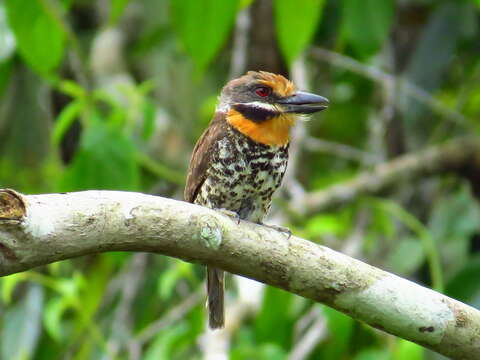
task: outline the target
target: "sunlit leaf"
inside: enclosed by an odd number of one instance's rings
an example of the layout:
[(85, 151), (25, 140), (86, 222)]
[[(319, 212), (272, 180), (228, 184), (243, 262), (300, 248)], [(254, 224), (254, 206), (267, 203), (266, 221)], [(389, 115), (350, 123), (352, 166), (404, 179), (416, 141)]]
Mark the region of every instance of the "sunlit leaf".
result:
[(112, 0), (111, 3), (110, 17), (109, 21), (111, 25), (112, 25), (116, 24), (123, 13), (130, 0)]
[(424, 359), (424, 350), (421, 346), (406, 340), (399, 339), (395, 350), (393, 354), (392, 360), (406, 360), (404, 359), (413, 360), (420, 360)]
[(83, 88), (77, 83), (73, 81), (69, 80), (63, 80), (58, 83), (58, 89), (62, 92), (71, 97), (76, 99), (77, 98), (85, 97), (87, 94), (86, 90)]
[(372, 54), (380, 48), (387, 38), (389, 34), (393, 19), (394, 11), (394, 0), (343, 0), (342, 31), (348, 41), (352, 46), (359, 56), (365, 57)]
[(64, 54), (65, 36), (62, 30), (58, 24), (37, 0), (7, 0), (6, 4), (8, 19), (10, 25), (15, 35), (18, 49), (20, 54), (29, 65), (40, 74), (47, 75), (60, 64)]
[(275, 0), (274, 3), (276, 31), (280, 48), (288, 63), (292, 63), (295, 58), (302, 52), (312, 39), (320, 19), (325, 1), (323, 0), (299, 0), (295, 1), (287, 0)]
[(43, 319), (45, 328), (50, 336), (57, 341), (60, 341), (62, 338), (62, 317), (66, 310), (71, 306), (71, 302), (67, 298), (59, 296), (49, 300), (45, 307), (43, 314)]
[(77, 100), (73, 101), (63, 108), (58, 116), (53, 129), (52, 136), (52, 140), (53, 144), (58, 145), (62, 139), (65, 134), (73, 123), (77, 118), (85, 104), (83, 101)]
[(306, 227), (307, 233), (309, 238), (327, 235), (338, 235), (345, 230), (345, 224), (342, 218), (339, 216), (327, 214), (322, 214), (311, 217), (308, 221)]
[(390, 360), (390, 358), (388, 352), (384, 350), (378, 349), (368, 349), (362, 351), (356, 356), (352, 359), (357, 360)]
[(25, 277), (23, 273), (18, 273), (20, 274), (13, 274), (9, 276), (6, 276), (1, 279), (1, 296), (2, 300), (5, 304), (9, 304), (11, 300), (13, 292), (14, 291), (16, 287), (20, 282), (25, 280)]
[(228, 0), (224, 1), (212, 0), (170, 0), (174, 27), (181, 42), (186, 51), (193, 59), (198, 69), (202, 71), (213, 58), (225, 41), (233, 25), (236, 13), (238, 9), (238, 0)]

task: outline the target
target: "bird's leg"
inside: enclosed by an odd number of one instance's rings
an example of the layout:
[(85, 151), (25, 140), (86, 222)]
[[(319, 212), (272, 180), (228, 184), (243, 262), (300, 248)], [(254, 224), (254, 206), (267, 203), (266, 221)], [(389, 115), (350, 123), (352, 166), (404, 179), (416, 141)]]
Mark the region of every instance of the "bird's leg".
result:
[(215, 210), (223, 214), (224, 215), (229, 217), (237, 223), (237, 225), (240, 224), (241, 219), (238, 213), (234, 211), (229, 210), (224, 208), (216, 208)]
[(292, 236), (292, 232), (289, 228), (277, 225), (270, 225), (262, 223), (259, 223), (262, 225), (269, 228), (273, 229), (286, 235), (287, 239), (288, 239)]

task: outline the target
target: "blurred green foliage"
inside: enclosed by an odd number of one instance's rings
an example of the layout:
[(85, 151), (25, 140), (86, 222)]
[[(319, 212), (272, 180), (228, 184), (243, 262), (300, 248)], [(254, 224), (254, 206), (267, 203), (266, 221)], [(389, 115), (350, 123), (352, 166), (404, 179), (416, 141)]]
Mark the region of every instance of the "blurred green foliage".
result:
[[(241, 56), (247, 65), (249, 44), (262, 38), (266, 58), (277, 45), (286, 67), (306, 72), (310, 89), (330, 98), (331, 108), (308, 123), (308, 136), (302, 139), (296, 178), (306, 192), (321, 190), (351, 178), (381, 161), (465, 134), (478, 133), (480, 115), (479, 0), (340, 0), (272, 0), (270, 7), (258, 6), (270, 0), (164, 0), (0, 0), (0, 187), (10, 187), (25, 193), (35, 193), (101, 189), (141, 191), (180, 199), (188, 160), (194, 142), (211, 119), (219, 90), (232, 74), (233, 64)], [(108, 253), (62, 262), (0, 279), (0, 359), (201, 359), (205, 324), (202, 267), (159, 256), (140, 254)], [(381, 197), (363, 197), (344, 207), (308, 217), (290, 216), (288, 197), (274, 204), (273, 216), (280, 214), (295, 234), (332, 247), (480, 308), (480, 239), (480, 208), (468, 182), (457, 174), (441, 174), (433, 178), (402, 182)], [(266, 287), (258, 309), (251, 310), (231, 335), (230, 359), (292, 359), (292, 354), (304, 354), (298, 359), (406, 360), (442, 359), (423, 348), (366, 326), (334, 310), (274, 288)], [(315, 55), (311, 49), (325, 47), (347, 57), (348, 63)], [(237, 302), (240, 292), (229, 279), (227, 302)], [(321, 149), (307, 146), (312, 137), (327, 141), (331, 146)], [(265, 29), (263, 18), (274, 17), (273, 29)], [(386, 74), (391, 74), (396, 81), (391, 85)], [(307, 334), (315, 339), (306, 347)], [(276, 37), (268, 40), (268, 30)], [(271, 59), (265, 58), (265, 71)], [(338, 143), (347, 146), (338, 151)]]

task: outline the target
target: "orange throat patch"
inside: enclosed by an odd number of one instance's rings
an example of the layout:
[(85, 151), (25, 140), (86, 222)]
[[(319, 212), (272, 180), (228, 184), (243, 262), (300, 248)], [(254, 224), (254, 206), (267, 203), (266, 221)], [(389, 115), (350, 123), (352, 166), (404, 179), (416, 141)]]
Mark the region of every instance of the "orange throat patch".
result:
[(288, 144), (289, 140), (289, 131), (296, 121), (296, 116), (292, 114), (283, 114), (258, 123), (248, 119), (235, 109), (230, 109), (227, 114), (227, 122), (240, 132), (256, 142), (266, 145), (273, 146), (282, 146)]

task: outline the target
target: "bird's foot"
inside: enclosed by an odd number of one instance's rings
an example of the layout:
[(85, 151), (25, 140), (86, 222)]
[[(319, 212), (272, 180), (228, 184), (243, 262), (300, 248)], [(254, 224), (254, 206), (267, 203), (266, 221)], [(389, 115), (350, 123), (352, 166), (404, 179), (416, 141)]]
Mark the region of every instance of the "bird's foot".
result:
[(239, 214), (234, 211), (229, 210), (224, 208), (218, 208), (214, 210), (216, 210), (224, 215), (229, 217), (236, 222), (237, 225), (240, 224), (241, 219), (239, 215)]
[(289, 228), (277, 225), (270, 225), (262, 223), (261, 225), (262, 225), (275, 230), (284, 234), (287, 238), (288, 239), (292, 236), (292, 232)]

